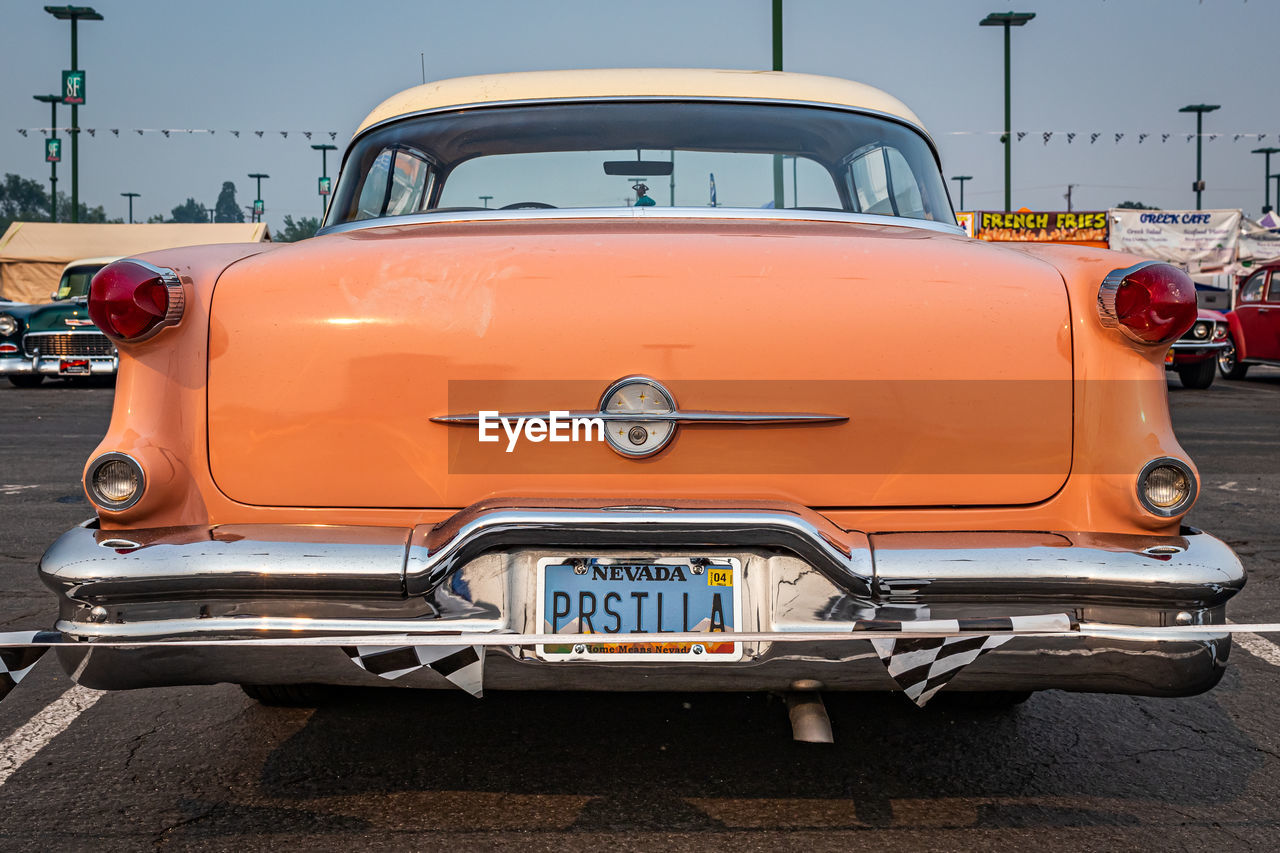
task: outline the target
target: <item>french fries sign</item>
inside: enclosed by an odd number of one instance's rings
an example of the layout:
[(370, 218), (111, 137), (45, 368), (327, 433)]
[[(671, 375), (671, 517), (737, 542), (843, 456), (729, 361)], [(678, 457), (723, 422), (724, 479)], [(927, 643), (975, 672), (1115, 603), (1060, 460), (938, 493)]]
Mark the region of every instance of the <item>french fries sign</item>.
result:
[(1106, 242), (1108, 238), (1107, 211), (1062, 212), (985, 212), (978, 213), (977, 237), (992, 241), (1005, 241)]

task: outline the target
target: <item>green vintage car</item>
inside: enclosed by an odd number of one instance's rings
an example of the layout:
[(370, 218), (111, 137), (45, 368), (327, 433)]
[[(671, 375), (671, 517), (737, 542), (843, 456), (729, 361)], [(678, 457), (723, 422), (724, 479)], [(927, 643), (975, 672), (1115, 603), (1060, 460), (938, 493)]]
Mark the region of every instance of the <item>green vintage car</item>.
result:
[(0, 374), (19, 387), (36, 387), (47, 377), (76, 377), (114, 375), (117, 370), (118, 359), (114, 345), (89, 319), (86, 304), (91, 279), (97, 271), (118, 257), (83, 259), (71, 262), (64, 269), (52, 304), (32, 305), (0, 302)]

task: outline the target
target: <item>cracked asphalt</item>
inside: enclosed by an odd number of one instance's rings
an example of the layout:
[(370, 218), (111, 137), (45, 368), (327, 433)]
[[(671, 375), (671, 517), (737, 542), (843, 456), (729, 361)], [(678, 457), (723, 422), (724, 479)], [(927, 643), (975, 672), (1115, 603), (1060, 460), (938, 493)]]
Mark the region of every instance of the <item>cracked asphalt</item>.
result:
[[(393, 850), (780, 849), (982, 850), (1275, 849), (1280, 819), (1280, 669), (1237, 647), (1221, 685), (1205, 696), (1172, 700), (1041, 692), (1012, 713), (918, 711), (899, 696), (827, 696), (838, 743), (828, 746), (792, 743), (783, 703), (766, 695), (491, 695), (478, 703), (465, 695), (384, 691), (354, 693), (316, 711), (261, 708), (231, 685), (102, 694), (0, 785), (0, 849)], [(108, 421), (113, 389), (61, 385), (21, 391), (3, 384), (0, 402), (0, 631), (47, 627), (53, 602), (33, 573), (39, 554), (59, 533), (92, 514), (78, 486), (79, 472)], [(1248, 380), (1190, 392), (1171, 379), (1170, 398), (1178, 435), (1199, 465), (1204, 487), (1189, 521), (1229, 541), (1251, 570), (1249, 585), (1230, 610), (1235, 622), (1280, 621), (1280, 370), (1255, 370)], [(0, 739), (8, 738), (74, 687), (48, 656), (0, 707)]]

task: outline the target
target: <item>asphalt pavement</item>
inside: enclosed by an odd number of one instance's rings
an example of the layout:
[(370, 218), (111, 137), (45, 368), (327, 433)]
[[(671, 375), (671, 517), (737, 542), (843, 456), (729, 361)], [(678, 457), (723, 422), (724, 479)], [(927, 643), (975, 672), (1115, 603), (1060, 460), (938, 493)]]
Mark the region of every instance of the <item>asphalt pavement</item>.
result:
[[(1280, 645), (1252, 636), (1236, 646), (1222, 684), (1206, 695), (1179, 700), (1041, 692), (1012, 713), (917, 710), (900, 696), (827, 696), (837, 742), (830, 746), (793, 743), (783, 703), (767, 695), (686, 695), (492, 694), (478, 702), (460, 694), (387, 690), (354, 693), (316, 711), (262, 708), (231, 685), (105, 693), (76, 688), (48, 655), (0, 709), (0, 850), (198, 849), (203, 850), (646, 850), (695, 848), (740, 851), (788, 849), (969, 850), (1276, 849), (1280, 816)], [(34, 576), (38, 556), (59, 533), (93, 514), (78, 485), (81, 468), (108, 423), (113, 389), (54, 384), (22, 391), (2, 383), (0, 404), (0, 631), (48, 627), (54, 600)], [(1223, 538), (1237, 550), (1250, 572), (1249, 584), (1228, 610), (1234, 622), (1280, 621), (1280, 370), (1255, 369), (1249, 379), (1191, 392), (1170, 380), (1170, 401), (1179, 438), (1200, 466), (1203, 492), (1188, 521)]]

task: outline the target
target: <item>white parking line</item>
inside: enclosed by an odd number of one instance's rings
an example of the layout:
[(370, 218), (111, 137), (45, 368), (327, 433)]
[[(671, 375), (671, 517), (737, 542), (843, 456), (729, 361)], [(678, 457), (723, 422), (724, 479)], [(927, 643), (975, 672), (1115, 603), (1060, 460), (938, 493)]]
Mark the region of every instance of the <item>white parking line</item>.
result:
[(1268, 663), (1275, 666), (1280, 666), (1280, 647), (1259, 635), (1251, 633), (1239, 633), (1233, 635), (1233, 640), (1248, 652)]
[(12, 733), (0, 743), (0, 786), (4, 785), (12, 775), (51, 741), (55, 737), (69, 727), (74, 720), (103, 696), (105, 692), (74, 685)]

